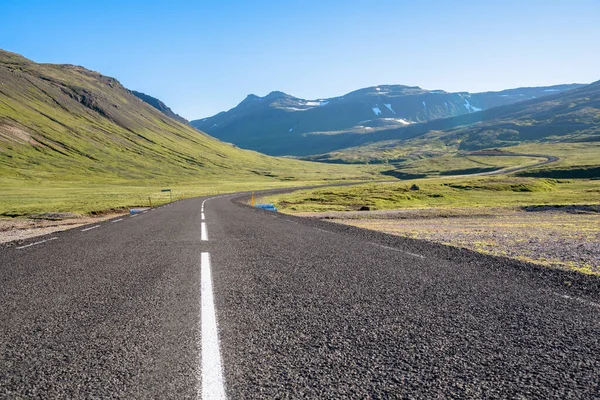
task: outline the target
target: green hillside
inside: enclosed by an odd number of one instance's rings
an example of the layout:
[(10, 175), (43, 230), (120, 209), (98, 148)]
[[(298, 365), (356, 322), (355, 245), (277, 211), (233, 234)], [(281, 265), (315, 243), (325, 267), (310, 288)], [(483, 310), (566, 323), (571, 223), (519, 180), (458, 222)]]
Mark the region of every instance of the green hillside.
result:
[(17, 54), (0, 51), (0, 194), (0, 215), (20, 215), (35, 212), (60, 210), (86, 212), (142, 204), (166, 186), (176, 188), (180, 195), (195, 195), (209, 192), (270, 187), (327, 180), (372, 178), (373, 174), (367, 173), (362, 169), (339, 166), (324, 167), (320, 164), (270, 157), (255, 152), (242, 150), (213, 138), (173, 119), (136, 97), (116, 80), (78, 66), (37, 64)]

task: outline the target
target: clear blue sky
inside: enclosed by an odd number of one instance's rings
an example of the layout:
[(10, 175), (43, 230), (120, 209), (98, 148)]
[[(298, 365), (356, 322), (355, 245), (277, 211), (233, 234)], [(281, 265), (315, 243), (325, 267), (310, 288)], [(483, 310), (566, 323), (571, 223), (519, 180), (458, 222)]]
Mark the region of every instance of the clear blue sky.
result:
[(174, 110), (189, 119), (202, 118), (233, 107), (251, 93), (262, 96), (273, 90), (280, 90), (302, 98), (333, 97), (363, 87), (385, 84), (404, 84), (451, 91), (480, 91), (575, 82), (584, 83), (600, 80), (600, 0), (449, 0), (445, 1), (359, 0), (186, 1), (174, 0), (69, 1), (0, 0), (0, 48), (19, 53), (37, 62), (78, 64), (116, 78), (128, 88), (145, 92), (162, 100)]

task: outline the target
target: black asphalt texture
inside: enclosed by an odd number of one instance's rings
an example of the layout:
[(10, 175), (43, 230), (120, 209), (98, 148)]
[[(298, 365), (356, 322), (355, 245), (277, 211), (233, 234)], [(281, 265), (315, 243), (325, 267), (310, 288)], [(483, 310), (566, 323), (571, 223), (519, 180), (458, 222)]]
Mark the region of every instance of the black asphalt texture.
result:
[[(457, 399), (600, 399), (600, 279), (573, 273), (553, 270), (440, 245), (251, 208), (230, 195), (208, 200), (204, 205), (209, 241), (200, 241), (200, 209), (203, 198), (185, 200), (116, 222), (105, 221), (97, 228), (83, 232), (79, 228), (0, 247), (0, 399), (200, 399), (201, 378), (200, 343), (200, 252), (210, 252), (225, 387), (228, 399)], [(20, 249), (16, 248), (50, 238), (56, 239)]]

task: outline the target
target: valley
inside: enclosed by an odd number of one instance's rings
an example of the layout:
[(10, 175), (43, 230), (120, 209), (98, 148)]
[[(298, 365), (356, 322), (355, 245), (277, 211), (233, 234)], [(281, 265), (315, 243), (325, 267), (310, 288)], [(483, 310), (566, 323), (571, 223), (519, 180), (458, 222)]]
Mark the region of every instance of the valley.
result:
[(599, 2), (504, 1), (500, 2), (398, 1), (156, 1), (54, 2), (30, 0), (1, 2), (0, 9), (0, 389), (0, 399), (162, 399), (166, 400), (303, 399), (556, 399), (561, 400), (600, 399), (600, 103)]

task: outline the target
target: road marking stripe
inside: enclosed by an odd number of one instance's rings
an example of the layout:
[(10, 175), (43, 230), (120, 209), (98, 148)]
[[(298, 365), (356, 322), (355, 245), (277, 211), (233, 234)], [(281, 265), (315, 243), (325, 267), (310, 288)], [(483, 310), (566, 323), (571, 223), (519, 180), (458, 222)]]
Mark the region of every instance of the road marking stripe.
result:
[(48, 239), (47, 239), (32, 243), (27, 245), (16, 247), (16, 249), (21, 249), (36, 245), (49, 241), (57, 239), (57, 237), (53, 237)]
[(201, 220), (205, 220), (205, 216), (203, 212), (201, 214)]
[(565, 299), (577, 301), (588, 305), (596, 307), (600, 307), (600, 304), (584, 299), (567, 295), (560, 294), (555, 292), (552, 293), (555, 295), (561, 297)]
[(201, 240), (204, 241), (208, 241), (207, 235), (207, 231), (206, 224), (207, 223), (203, 222), (201, 224)]
[(147, 211), (143, 211), (142, 214), (148, 213), (147, 212)]
[(372, 245), (380, 247), (385, 249), (394, 251), (406, 254), (411, 256), (420, 258), (424, 259), (425, 257), (422, 255), (417, 254), (406, 251), (399, 249), (387, 246), (374, 243), (371, 243)]
[(133, 214), (129, 217), (135, 217), (139, 215), (140, 214)]
[(202, 389), (197, 398), (204, 400), (222, 400), (226, 399), (225, 389), (218, 335), (216, 314), (215, 310), (210, 261), (210, 254), (202, 251), (201, 256), (201, 383)]
[(111, 223), (113, 223), (123, 221), (123, 218), (122, 218), (115, 220), (111, 221)]
[(81, 232), (83, 232), (87, 231), (97, 228), (101, 227), (99, 226), (101, 225), (97, 225), (95, 226), (83, 229), (81, 229)]

